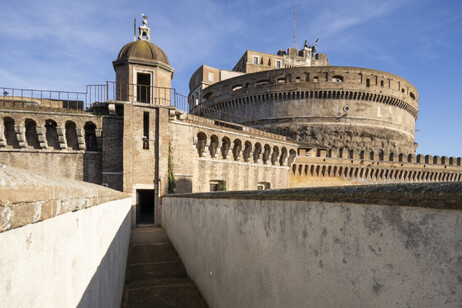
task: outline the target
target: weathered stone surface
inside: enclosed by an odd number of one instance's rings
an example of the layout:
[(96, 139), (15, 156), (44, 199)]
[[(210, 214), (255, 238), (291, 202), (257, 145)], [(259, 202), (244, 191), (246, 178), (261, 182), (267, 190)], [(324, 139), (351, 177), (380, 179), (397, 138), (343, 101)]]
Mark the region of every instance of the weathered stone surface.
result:
[(71, 179), (59, 178), (51, 178), (47, 175), (42, 175), (29, 171), (2, 165), (0, 168), (0, 222), (2, 231), (16, 228), (68, 212), (72, 212), (94, 206), (98, 204), (123, 198), (124, 194), (104, 187)]
[(460, 307), (462, 298), (460, 252), (462, 208), (461, 183), (455, 184), (417, 184), (282, 190), (255, 192), (231, 192), (166, 196), (163, 200), (164, 228), (186, 266), (188, 273), (197, 284), (208, 303), (214, 307), (433, 307)]

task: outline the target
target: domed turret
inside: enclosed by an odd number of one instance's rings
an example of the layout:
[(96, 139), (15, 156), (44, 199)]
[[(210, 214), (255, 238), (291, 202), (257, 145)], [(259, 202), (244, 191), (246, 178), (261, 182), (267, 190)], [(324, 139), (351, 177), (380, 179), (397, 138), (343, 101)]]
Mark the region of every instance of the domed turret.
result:
[(117, 59), (115, 62), (127, 60), (131, 60), (150, 61), (158, 62), (170, 65), (168, 58), (164, 51), (156, 45), (146, 40), (136, 40), (138, 41), (131, 42), (125, 45), (120, 51)]
[[(145, 16), (143, 16), (143, 26), (139, 26), (139, 33), (138, 40), (129, 43), (122, 47), (117, 58), (113, 63), (116, 74), (117, 100), (126, 101), (131, 101), (165, 105), (170, 103), (169, 100), (170, 94), (165, 90), (171, 88), (171, 80), (173, 77), (174, 70), (170, 65), (168, 57), (162, 49), (156, 45), (150, 42), (150, 29), (146, 25), (147, 21)], [(158, 89), (165, 89), (160, 92), (164, 93), (160, 98)]]

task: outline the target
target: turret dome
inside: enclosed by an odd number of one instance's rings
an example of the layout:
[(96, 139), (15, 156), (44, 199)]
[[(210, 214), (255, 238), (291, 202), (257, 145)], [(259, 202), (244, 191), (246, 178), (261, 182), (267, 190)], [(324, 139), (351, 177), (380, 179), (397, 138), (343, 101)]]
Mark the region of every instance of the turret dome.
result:
[(165, 64), (170, 65), (168, 58), (164, 51), (161, 48), (147, 40), (138, 40), (129, 43), (124, 46), (120, 51), (117, 58), (116, 62), (127, 60), (132, 60), (149, 61), (160, 62)]

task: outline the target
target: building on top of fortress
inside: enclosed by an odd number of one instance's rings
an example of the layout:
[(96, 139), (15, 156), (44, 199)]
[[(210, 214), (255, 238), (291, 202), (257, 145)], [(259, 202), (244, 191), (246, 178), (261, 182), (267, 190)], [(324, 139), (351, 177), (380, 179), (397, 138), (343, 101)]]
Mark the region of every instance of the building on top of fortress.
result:
[(294, 187), (431, 182), (450, 182), (462, 180), (461, 158), (415, 154), (416, 146), (414, 140), (415, 124), (418, 114), (418, 92), (412, 84), (399, 76), (371, 69), (330, 65), (326, 55), (316, 53), (316, 45), (279, 51), (276, 55), (247, 50), (232, 70), (222, 70), (203, 65), (191, 76), (189, 98), (179, 94), (170, 85), (175, 72), (165, 52), (150, 41), (149, 29), (143, 19), (138, 39), (123, 46), (112, 63), (115, 71), (116, 82), (86, 86), (86, 92), (51, 91), (2, 88), (4, 95), (0, 97), (0, 160), (3, 164), (47, 174), (88, 181), (128, 193), (132, 198), (132, 223), (160, 223), (162, 196), (168, 193), (203, 192), (225, 190), (255, 190)]
[(189, 110), (193, 114), (215, 117), (215, 111), (240, 117), (239, 123), (283, 134), (305, 148), (314, 148), (363, 151), (388, 152), (414, 154), (417, 146), (415, 142), (415, 124), (418, 114), (418, 91), (410, 82), (396, 75), (371, 69), (353, 67), (331, 66), (324, 54), (315, 53), (317, 47), (305, 45), (301, 51), (290, 47), (287, 52), (280, 50), (276, 56), (247, 50), (232, 71), (241, 73), (239, 75), (223, 74), (223, 70), (202, 66), (193, 74), (190, 81)]

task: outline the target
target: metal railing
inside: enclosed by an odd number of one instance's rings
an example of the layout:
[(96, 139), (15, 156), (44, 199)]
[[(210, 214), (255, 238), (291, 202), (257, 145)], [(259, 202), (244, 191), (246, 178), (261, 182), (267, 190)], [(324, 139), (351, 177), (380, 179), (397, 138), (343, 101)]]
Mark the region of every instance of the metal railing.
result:
[(86, 88), (87, 96), (87, 100), (93, 102), (118, 101), (126, 101), (144, 103), (152, 105), (156, 105), (173, 106), (186, 112), (188, 109), (188, 100), (187, 96), (177, 93), (176, 89), (172, 88), (152, 86), (148, 85), (121, 83), (107, 81), (106, 84), (94, 85), (88, 85)]
[(23, 89), (0, 87), (0, 106), (39, 107), (83, 110), (89, 107), (86, 104), (86, 93), (82, 92), (61, 91), (30, 89)]
[(156, 105), (173, 106), (186, 112), (188, 111), (188, 97), (178, 93), (174, 88), (157, 87), (145, 85), (131, 84), (125, 84), (107, 81), (105, 84), (91, 85), (86, 85), (86, 92), (59, 91), (49, 90), (27, 89), (0, 87), (0, 106), (7, 107), (19, 107), (28, 108), (32, 107), (43, 108), (51, 108), (81, 110), (86, 110), (98, 103), (104, 103), (109, 100), (120, 101), (132, 101)]

